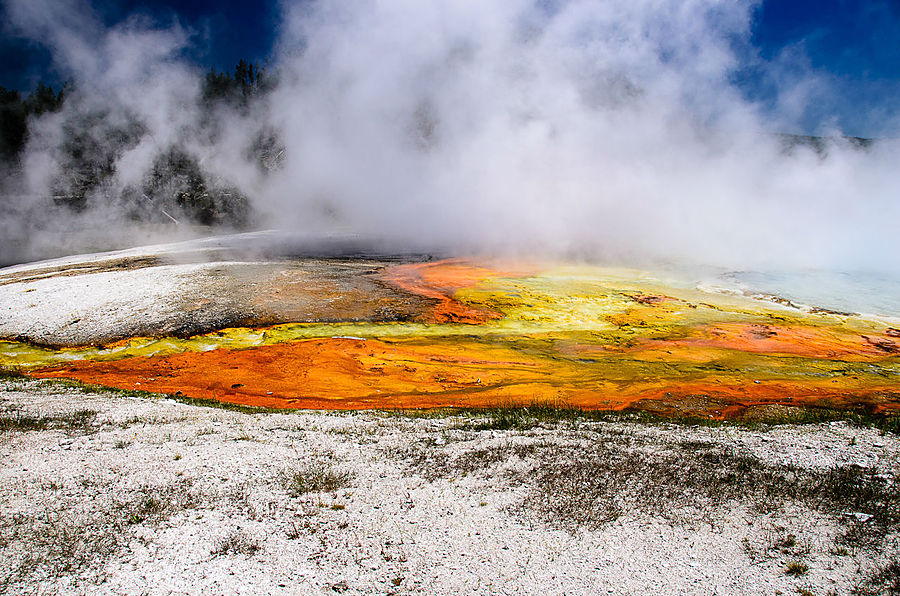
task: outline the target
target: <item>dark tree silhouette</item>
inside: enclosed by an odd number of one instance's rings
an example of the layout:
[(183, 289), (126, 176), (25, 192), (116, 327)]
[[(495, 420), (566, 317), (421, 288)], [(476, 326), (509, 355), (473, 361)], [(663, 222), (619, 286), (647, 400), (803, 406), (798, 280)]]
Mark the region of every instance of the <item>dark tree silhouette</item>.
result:
[(57, 93), (49, 86), (39, 83), (36, 89), (27, 97), (23, 100), (19, 91), (6, 89), (0, 86), (0, 159), (11, 163), (17, 159), (27, 140), (28, 134), (28, 116), (38, 116), (47, 112), (54, 112), (59, 110), (64, 100), (64, 89)]
[(85, 115), (75, 114), (62, 124), (63, 140), (58, 149), (60, 170), (52, 185), (52, 191), (55, 202), (77, 211), (86, 208), (89, 195), (100, 187), (116, 173), (115, 165), (123, 153), (137, 144), (146, 131), (142, 123), (133, 116), (115, 119), (105, 112), (93, 112)]
[[(59, 143), (50, 149), (58, 168), (51, 182), (48, 196), (43, 199), (76, 212), (92, 209), (115, 208), (136, 221), (169, 223), (174, 222), (241, 227), (251, 223), (250, 201), (226, 178), (201, 166), (200, 160), (183, 146), (173, 145), (159, 152), (147, 166), (141, 183), (123, 188), (117, 183), (117, 166), (122, 155), (139, 144), (149, 131), (137, 115), (117, 110), (86, 110), (90, 102), (79, 101), (92, 90), (66, 85), (60, 92), (41, 83), (25, 98), (17, 91), (0, 88), (0, 159), (15, 165), (27, 143), (30, 120), (61, 109), (64, 103), (71, 102), (71, 108), (61, 113)], [(231, 74), (210, 69), (203, 81), (200, 100), (201, 118), (190, 131), (201, 144), (213, 146), (220, 141), (230, 114), (245, 119), (265, 106), (256, 102), (274, 87), (274, 82), (259, 65), (240, 60)], [(245, 158), (258, 164), (263, 173), (279, 167), (283, 160), (284, 148), (276, 131), (262, 125), (244, 149)]]
[(241, 59), (237, 64), (232, 75), (212, 69), (206, 74), (201, 94), (203, 101), (208, 105), (219, 103), (226, 103), (237, 108), (247, 108), (253, 98), (264, 94), (273, 88), (274, 83), (270, 78), (265, 69)]
[(24, 104), (18, 91), (10, 90), (0, 87), (0, 158), (6, 161), (11, 161), (15, 159), (23, 147), (26, 139), (27, 131), (27, 116)]
[(141, 188), (128, 188), (123, 195), (133, 219), (141, 221), (151, 221), (184, 220), (205, 225), (225, 225), (240, 226), (246, 224), (249, 218), (249, 201), (240, 191), (228, 185), (214, 182), (202, 170), (197, 159), (180, 148), (174, 146), (158, 155), (145, 177)]
[(38, 83), (36, 88), (24, 102), (26, 111), (30, 115), (38, 116), (47, 112), (54, 112), (59, 110), (63, 104), (65, 93), (65, 87), (57, 93), (54, 91), (52, 86), (46, 86), (42, 83)]

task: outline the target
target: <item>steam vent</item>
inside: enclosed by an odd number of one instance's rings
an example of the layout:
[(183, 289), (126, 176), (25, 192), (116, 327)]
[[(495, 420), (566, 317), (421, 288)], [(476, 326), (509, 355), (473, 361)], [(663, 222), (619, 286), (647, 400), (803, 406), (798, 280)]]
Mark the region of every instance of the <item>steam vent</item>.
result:
[(0, 367), (32, 377), (73, 379), (84, 383), (268, 408), (401, 409), (545, 404), (596, 410), (638, 410), (668, 416), (753, 419), (787, 415), (799, 408), (821, 408), (892, 414), (900, 408), (900, 332), (891, 319), (808, 307), (775, 297), (699, 287), (642, 271), (570, 264), (378, 255), (341, 245), (312, 256), (301, 246), (276, 251), (254, 234), (42, 262), (0, 270)]

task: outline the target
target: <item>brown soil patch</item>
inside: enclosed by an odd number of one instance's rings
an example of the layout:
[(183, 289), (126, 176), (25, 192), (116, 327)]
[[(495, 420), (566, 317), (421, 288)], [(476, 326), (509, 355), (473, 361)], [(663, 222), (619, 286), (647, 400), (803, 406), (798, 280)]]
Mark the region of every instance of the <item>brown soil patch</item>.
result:
[(80, 264), (70, 264), (28, 269), (0, 275), (0, 286), (16, 283), (29, 282), (55, 277), (67, 277), (84, 275), (94, 273), (131, 270), (152, 267), (162, 264), (162, 259), (155, 256), (141, 256), (139, 257), (127, 257), (88, 262)]

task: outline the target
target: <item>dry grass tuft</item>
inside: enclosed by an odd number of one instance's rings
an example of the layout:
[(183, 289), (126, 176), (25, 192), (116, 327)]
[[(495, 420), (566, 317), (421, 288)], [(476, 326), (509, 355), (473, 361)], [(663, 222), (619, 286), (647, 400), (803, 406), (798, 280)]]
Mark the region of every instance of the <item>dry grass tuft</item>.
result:
[[(761, 512), (772, 512), (792, 502), (833, 516), (846, 529), (838, 541), (852, 548), (875, 547), (900, 524), (900, 487), (871, 468), (840, 466), (824, 471), (811, 470), (787, 464), (771, 464), (736, 450), (704, 441), (667, 442), (623, 431), (621, 427), (600, 425), (591, 430), (571, 430), (547, 441), (546, 434), (514, 431), (486, 448), (476, 432), (469, 440), (473, 447), (465, 450), (466, 441), (451, 443), (426, 437), (396, 453), (416, 473), (430, 481), (470, 474), (480, 474), (526, 487), (526, 496), (515, 510), (551, 526), (575, 532), (580, 528), (596, 528), (632, 511), (671, 517), (684, 509), (713, 519), (721, 506), (731, 503), (744, 503)], [(786, 552), (802, 552), (796, 536), (787, 535), (777, 547)]]
[(282, 484), (291, 496), (297, 497), (308, 493), (321, 492), (333, 492), (351, 485), (354, 476), (349, 472), (341, 470), (334, 466), (332, 462), (325, 458), (317, 457), (310, 461), (305, 463), (294, 469), (284, 471), (281, 478)]
[(51, 430), (61, 430), (74, 434), (78, 433), (86, 434), (96, 430), (94, 424), (97, 412), (92, 410), (85, 409), (63, 414), (30, 414), (13, 409), (0, 414), (0, 433), (6, 433)]
[(77, 575), (82, 578), (101, 578), (104, 565), (132, 535), (129, 527), (139, 523), (160, 523), (169, 516), (196, 504), (196, 498), (190, 493), (188, 483), (179, 482), (160, 486), (143, 486), (118, 500), (102, 499), (75, 502), (64, 498), (55, 501), (38, 515), (14, 514), (0, 518), (0, 593), (19, 593), (25, 585), (52, 581), (67, 575)]
[(244, 531), (239, 528), (235, 528), (218, 541), (215, 547), (212, 551), (212, 554), (217, 556), (238, 555), (252, 556), (259, 551), (261, 547), (258, 541), (247, 535)]
[(785, 571), (786, 574), (798, 577), (804, 575), (808, 572), (809, 568), (805, 563), (798, 561), (790, 561), (786, 564)]

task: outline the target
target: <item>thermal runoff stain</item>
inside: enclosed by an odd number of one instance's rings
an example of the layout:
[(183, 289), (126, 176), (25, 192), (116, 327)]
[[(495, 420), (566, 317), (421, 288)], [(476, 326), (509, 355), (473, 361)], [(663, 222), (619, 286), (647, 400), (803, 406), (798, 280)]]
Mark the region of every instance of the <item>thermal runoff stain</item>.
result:
[[(706, 292), (656, 278), (645, 272), (578, 265), (520, 265), (457, 259), (381, 266), (373, 277), (392, 302), (403, 306), (403, 320), (389, 320), (372, 307), (373, 299), (360, 300), (360, 313), (354, 313), (349, 301), (341, 302), (346, 321), (305, 320), (264, 327), (233, 327), (190, 337), (134, 338), (105, 346), (52, 349), (8, 342), (0, 346), (0, 364), (39, 378), (61, 377), (123, 389), (138, 389), (264, 407), (333, 409), (479, 407), (543, 402), (589, 409), (638, 409), (662, 414), (725, 418), (750, 417), (780, 407), (820, 407), (888, 413), (900, 411), (900, 331), (877, 318), (803, 309), (735, 294)], [(333, 285), (307, 284), (303, 299), (311, 301), (310, 288), (323, 287), (323, 309), (335, 298)], [(277, 287), (269, 293), (287, 299)]]

